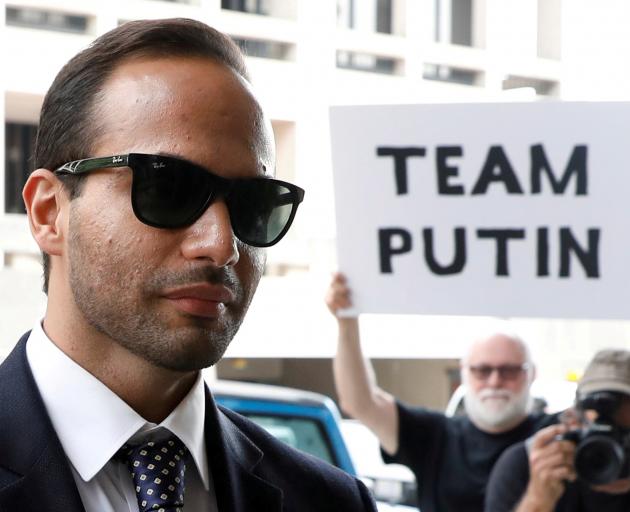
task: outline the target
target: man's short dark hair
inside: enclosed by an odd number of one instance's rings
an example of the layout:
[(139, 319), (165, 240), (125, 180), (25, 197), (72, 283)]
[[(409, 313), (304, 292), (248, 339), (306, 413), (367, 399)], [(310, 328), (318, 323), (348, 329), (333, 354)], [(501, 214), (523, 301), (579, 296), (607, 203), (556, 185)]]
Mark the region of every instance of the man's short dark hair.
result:
[[(136, 57), (200, 57), (215, 60), (231, 68), (245, 79), (249, 79), (243, 56), (237, 45), (226, 35), (196, 20), (178, 18), (174, 19), (141, 20), (127, 22), (97, 38), (90, 46), (75, 56), (61, 69), (47, 93), (42, 106), (34, 155), (35, 167), (53, 170), (67, 162), (92, 156), (92, 149), (103, 131), (97, 115), (99, 93), (110, 74), (123, 62)], [(71, 200), (80, 194), (83, 176), (59, 175)], [(43, 289), (47, 294), (50, 268), (50, 257), (44, 252), (43, 257), (44, 282)]]

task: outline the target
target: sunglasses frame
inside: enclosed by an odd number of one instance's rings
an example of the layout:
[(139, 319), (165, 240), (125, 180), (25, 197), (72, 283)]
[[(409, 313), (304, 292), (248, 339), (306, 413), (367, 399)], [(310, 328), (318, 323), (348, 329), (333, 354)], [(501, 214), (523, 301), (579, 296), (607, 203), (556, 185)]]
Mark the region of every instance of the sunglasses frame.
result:
[(529, 370), (530, 366), (527, 362), (520, 365), (510, 365), (508, 364), (495, 366), (482, 364), (478, 365), (469, 365), (468, 369), (475, 379), (482, 381), (486, 381), (491, 378), (493, 373), (497, 372), (500, 379), (503, 380), (511, 381), (515, 380), (525, 372)]
[[(233, 217), (229, 201), (229, 197), (235, 183), (242, 182), (271, 181), (289, 190), (291, 197), (291, 212), (283, 228), (277, 236), (269, 242), (262, 243), (245, 240), (241, 235), (237, 226), (232, 221), (232, 228), (236, 236), (245, 244), (257, 247), (270, 247), (280, 241), (288, 231), (295, 217), (299, 205), (303, 200), (305, 192), (302, 188), (291, 183), (273, 178), (263, 176), (248, 178), (227, 178), (217, 175), (206, 168), (182, 158), (171, 156), (140, 153), (129, 153), (103, 157), (88, 158), (67, 162), (54, 170), (54, 174), (81, 175), (100, 169), (128, 167), (132, 170), (133, 178), (131, 196), (132, 208), (136, 217), (144, 224), (161, 229), (177, 229), (189, 226), (196, 222), (217, 197), (223, 197), (228, 207), (231, 221)], [(200, 207), (195, 210), (186, 220), (174, 225), (166, 225), (152, 221), (145, 216), (136, 206), (135, 177), (136, 172), (134, 165), (145, 165), (147, 158), (151, 160), (153, 166), (160, 165), (159, 160), (172, 161), (177, 161), (179, 165), (183, 164), (206, 173), (213, 182), (212, 192), (208, 196)]]

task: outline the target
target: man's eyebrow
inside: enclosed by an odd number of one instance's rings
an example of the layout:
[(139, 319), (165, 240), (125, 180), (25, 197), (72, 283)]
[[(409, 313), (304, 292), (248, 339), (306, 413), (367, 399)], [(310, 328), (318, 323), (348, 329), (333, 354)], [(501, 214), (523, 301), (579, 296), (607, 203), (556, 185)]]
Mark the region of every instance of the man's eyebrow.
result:
[(169, 152), (163, 151), (159, 151), (155, 153), (152, 153), (158, 156), (162, 156), (179, 159), (182, 160), (187, 160), (180, 155), (177, 155)]
[[(160, 156), (168, 157), (185, 161), (197, 166), (198, 166), (211, 172), (215, 172), (213, 169), (201, 164), (188, 159), (180, 155), (175, 154), (165, 151), (159, 151), (151, 154), (153, 154)], [(260, 165), (262, 173), (261, 177), (273, 179), (274, 177), (272, 172), (268, 173), (267, 165), (261, 163)]]
[(148, 153), (156, 156), (160, 156), (174, 159), (184, 161), (197, 166), (205, 169), (210, 170), (209, 168), (186, 157), (179, 154), (172, 153), (167, 151), (158, 151), (156, 152)]

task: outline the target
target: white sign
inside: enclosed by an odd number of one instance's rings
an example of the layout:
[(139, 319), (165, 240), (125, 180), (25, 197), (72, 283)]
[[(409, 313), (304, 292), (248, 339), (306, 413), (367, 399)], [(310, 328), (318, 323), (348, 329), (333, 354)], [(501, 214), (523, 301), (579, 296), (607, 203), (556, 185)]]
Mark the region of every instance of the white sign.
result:
[(331, 108), (331, 121), (339, 269), (348, 277), (353, 293), (354, 313), (411, 313), (573, 318), (630, 319), (630, 103), (540, 103), (359, 106)]

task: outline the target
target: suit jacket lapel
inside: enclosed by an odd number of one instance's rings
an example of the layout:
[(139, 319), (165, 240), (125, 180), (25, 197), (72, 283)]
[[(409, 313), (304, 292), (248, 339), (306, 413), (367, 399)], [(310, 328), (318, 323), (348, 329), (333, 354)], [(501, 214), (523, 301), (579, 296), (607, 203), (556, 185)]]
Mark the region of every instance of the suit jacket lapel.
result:
[(243, 512), (255, 510), (262, 510), (273, 512), (282, 510), (282, 491), (256, 474), (256, 468), (264, 456), (263, 452), (231, 422), (229, 418), (216, 407), (210, 393), (206, 390), (206, 414), (205, 429), (208, 458), (212, 473), (219, 512)]
[(25, 348), (28, 332), (22, 338), (12, 352), (0, 366), (0, 511), (19, 510), (23, 512), (39, 512), (44, 508), (51, 511), (85, 512), (65, 455), (47, 414), (28, 365)]
[[(25, 348), (28, 332), (0, 366), (0, 511), (40, 512), (44, 509), (53, 512), (85, 512), (65, 454), (47, 414), (28, 365)], [(205, 428), (208, 457), (214, 482), (218, 506), (221, 512), (247, 512), (253, 510), (264, 510), (270, 512), (280, 512), (282, 508), (282, 491), (255, 473), (257, 467), (263, 459), (264, 453), (246, 436), (217, 407), (207, 390)]]

